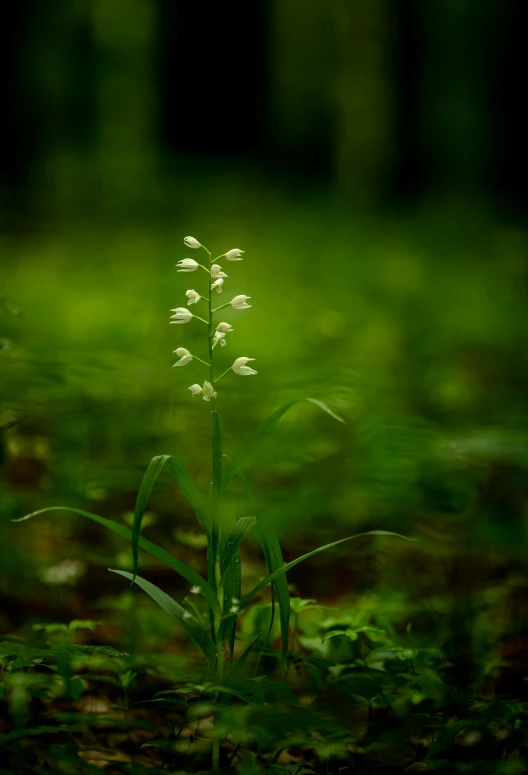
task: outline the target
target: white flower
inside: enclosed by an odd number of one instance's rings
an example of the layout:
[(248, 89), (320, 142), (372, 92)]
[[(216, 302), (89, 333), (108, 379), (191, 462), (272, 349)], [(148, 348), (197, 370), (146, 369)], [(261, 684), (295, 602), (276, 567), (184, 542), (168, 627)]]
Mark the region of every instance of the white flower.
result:
[(252, 298), (244, 295), (238, 295), (234, 297), (230, 303), (233, 309), (245, 309), (251, 307), (251, 305), (247, 304), (247, 299)]
[(218, 278), (211, 286), (211, 290), (215, 290), (218, 292), (216, 293), (221, 293), (223, 288), (224, 279), (222, 278)]
[(233, 331), (234, 330), (232, 326), (228, 323), (224, 322), (222, 322), (218, 324), (216, 328), (216, 332), (225, 333), (223, 334), (228, 333)]
[(200, 301), (201, 297), (195, 290), (191, 289), (186, 291), (186, 296), (188, 300), (189, 301), (187, 303), (189, 307), (191, 304), (195, 304)]
[(176, 362), (173, 366), (182, 366), (186, 365), (192, 361), (193, 357), (187, 349), (183, 348), (177, 348), (174, 352), (176, 353), (180, 360)]
[(217, 331), (214, 333), (213, 342), (213, 346), (217, 345), (218, 344), (221, 346), (225, 346), (226, 342), (225, 338), (225, 334), (226, 333)]
[(192, 614), (190, 612), (186, 611), (184, 611), (182, 616), (185, 620), (189, 620), (192, 618)]
[(198, 262), (190, 258), (184, 258), (177, 263), (176, 266), (179, 267), (178, 272), (192, 272), (196, 271), (199, 267)]
[(251, 368), (246, 365), (249, 361), (255, 360), (254, 358), (240, 357), (235, 360), (232, 366), (232, 370), (233, 370), (235, 374), (243, 376), (257, 374), (258, 372)]
[(225, 254), (225, 258), (230, 261), (237, 261), (244, 260), (240, 257), (244, 252), (244, 251), (237, 248), (235, 248), (230, 250)]
[(201, 586), (193, 585), (195, 586), (192, 586), (190, 591), (192, 595), (193, 594), (200, 594), (201, 592)]
[(193, 397), (197, 397), (201, 395), (202, 395), (202, 387), (198, 384), (193, 384), (188, 388), (191, 393)]
[(233, 605), (229, 610), (230, 613), (235, 614), (239, 612), (239, 607), (235, 605)]
[(241, 602), (240, 601), (238, 598), (234, 597), (232, 597), (231, 600), (232, 605), (237, 605)]
[(203, 246), (192, 236), (188, 236), (184, 238), (184, 242), (187, 247), (195, 249), (198, 249)]
[(187, 308), (179, 307), (170, 311), (175, 313), (171, 318), (170, 323), (181, 324), (188, 323), (193, 317), (192, 313)]
[(211, 267), (211, 278), (215, 280), (218, 279), (222, 278), (226, 278), (229, 276), (224, 272), (223, 272), (221, 268), (222, 267), (217, 264), (213, 264)]
[(203, 400), (209, 401), (213, 398), (217, 398), (217, 392), (213, 388), (210, 382), (206, 381), (203, 384), (202, 392), (203, 394)]

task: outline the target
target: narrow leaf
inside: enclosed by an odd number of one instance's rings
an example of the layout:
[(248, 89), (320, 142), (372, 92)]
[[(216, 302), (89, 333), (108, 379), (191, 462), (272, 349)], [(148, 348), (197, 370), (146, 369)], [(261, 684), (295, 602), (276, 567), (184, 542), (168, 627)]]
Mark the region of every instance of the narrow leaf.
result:
[(134, 577), (137, 573), (139, 560), (139, 544), (138, 544), (143, 516), (150, 494), (155, 483), (169, 456), (165, 455), (161, 455), (152, 458), (146, 470), (138, 491), (134, 510), (132, 530), (132, 543), (133, 565)]
[[(284, 566), (284, 562), (280, 545), (278, 538), (272, 527), (263, 521), (259, 521), (256, 529), (256, 533), (262, 546), (267, 570), (270, 575), (281, 570)], [(276, 576), (272, 582), (276, 592), (279, 606), (279, 615), (281, 634), (281, 642), (283, 659), (286, 660), (288, 652), (289, 629), (290, 615), (290, 598), (286, 573), (284, 572)]]
[[(215, 593), (206, 580), (193, 570), (189, 566), (169, 552), (146, 539), (139, 537), (138, 546), (168, 566), (188, 581), (191, 585), (200, 586), (203, 594), (210, 606), (216, 613), (220, 613), (218, 601)], [(132, 541), (132, 531), (126, 527), (113, 521), (79, 509), (67, 507), (48, 507), (29, 514), (21, 518), (11, 521), (16, 522), (21, 522), (50, 511), (64, 511), (83, 516), (96, 522), (124, 538)]]
[(220, 559), (220, 572), (222, 577), (231, 563), (244, 539), (247, 534), (256, 523), (256, 518), (253, 516), (249, 517), (243, 517), (238, 520), (233, 528), (228, 534)]
[(269, 583), (273, 581), (301, 562), (322, 552), (346, 542), (361, 537), (375, 535), (382, 535), (398, 537), (407, 540), (416, 540), (401, 535), (391, 531), (379, 530), (374, 530), (350, 536), (317, 548), (285, 564), (280, 568), (277, 569), (256, 585), (253, 590), (246, 595), (240, 602), (240, 609), (246, 606), (257, 593)]
[(189, 634), (201, 649), (211, 666), (213, 665), (216, 654), (215, 646), (208, 634), (204, 631), (195, 618), (191, 615), (171, 597), (150, 582), (138, 576), (134, 577), (132, 573), (113, 569), (109, 570), (135, 582), (140, 587), (170, 616), (180, 622)]
[[(239, 548), (236, 548), (233, 560), (227, 567), (223, 580), (224, 598), (224, 612), (229, 610), (233, 604), (233, 600), (239, 601), (241, 594), (241, 575), (240, 552)], [(218, 636), (221, 643), (225, 639), (228, 644), (232, 661), (233, 656), (236, 631), (236, 621), (232, 620), (222, 637)]]
[(292, 399), (285, 403), (278, 408), (261, 423), (247, 443), (233, 458), (229, 463), (224, 470), (222, 478), (222, 486), (225, 487), (231, 478), (239, 469), (243, 461), (253, 449), (261, 438), (265, 436), (290, 408), (303, 401), (309, 402), (317, 406), (332, 417), (340, 422), (344, 423), (344, 420), (333, 412), (325, 403), (317, 399), (309, 398)]
[[(280, 543), (275, 531), (272, 527), (263, 520), (258, 519), (255, 531), (263, 550), (266, 566), (269, 574), (282, 567), (284, 563)], [(278, 600), (281, 635), (281, 642), (283, 659), (286, 660), (288, 652), (290, 612), (290, 598), (286, 574), (280, 574), (272, 583), (277, 595)], [(257, 508), (257, 501), (245, 475), (238, 470), (237, 475), (246, 493), (252, 507)], [(273, 624), (274, 610), (273, 608), (270, 626), (270, 631)]]

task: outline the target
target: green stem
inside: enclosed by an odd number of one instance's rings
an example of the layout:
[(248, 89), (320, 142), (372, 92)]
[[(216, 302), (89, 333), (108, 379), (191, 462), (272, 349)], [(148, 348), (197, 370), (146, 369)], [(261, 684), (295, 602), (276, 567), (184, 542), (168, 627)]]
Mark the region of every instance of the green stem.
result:
[(199, 320), (205, 324), (208, 325), (208, 321), (198, 316), (193, 314), (193, 316), (192, 317)]
[(219, 382), (230, 370), (231, 372), (232, 367), (230, 367), (224, 371), (216, 380), (216, 382)]
[(210, 363), (207, 362), (197, 357), (198, 356), (193, 355), (193, 360), (195, 360), (199, 362), (208, 367), (210, 367)]
[(231, 302), (228, 302), (212, 310), (212, 313), (214, 313), (223, 309), (226, 307), (230, 306)]
[[(212, 515), (213, 525), (211, 538), (212, 562), (209, 569), (215, 577), (209, 581), (213, 582), (217, 592), (220, 612), (214, 616), (214, 631), (216, 636), (217, 652), (217, 668), (218, 682), (222, 685), (224, 674), (224, 643), (218, 639), (218, 633), (222, 622), (223, 600), (223, 589), (220, 571), (219, 545), (218, 500), (222, 477), (222, 443), (220, 426), (215, 398), (211, 398), (212, 438), (212, 476), (213, 480), (212, 495)], [(208, 300), (208, 332), (209, 368), (209, 380), (214, 390), (215, 384), (213, 362), (213, 314), (211, 293)], [(220, 740), (215, 740), (213, 745), (212, 762), (214, 771), (219, 772), (220, 768)], [(212, 254), (203, 246), (210, 258)], [(218, 703), (220, 691), (216, 697)]]

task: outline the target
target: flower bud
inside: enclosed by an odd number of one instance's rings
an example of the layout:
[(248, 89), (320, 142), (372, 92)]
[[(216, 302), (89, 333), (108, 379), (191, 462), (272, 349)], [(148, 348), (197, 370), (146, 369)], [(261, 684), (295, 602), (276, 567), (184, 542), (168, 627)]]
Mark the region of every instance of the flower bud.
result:
[(214, 280), (222, 278), (226, 278), (229, 276), (224, 272), (223, 272), (221, 268), (222, 267), (217, 264), (213, 264), (211, 267), (211, 272), (210, 270), (211, 278)]
[(191, 236), (188, 236), (184, 238), (184, 242), (187, 247), (195, 249), (198, 249), (202, 247), (201, 243), (198, 242), (195, 238)]
[(211, 286), (211, 290), (215, 290), (218, 292), (216, 293), (221, 293), (223, 289), (224, 278), (218, 278)]
[(245, 309), (251, 307), (251, 305), (247, 304), (247, 299), (252, 298), (244, 295), (238, 295), (234, 297), (230, 303), (233, 309), (239, 309), (237, 310)]
[(170, 323), (181, 324), (188, 323), (193, 317), (192, 313), (186, 308), (181, 307), (171, 310), (175, 314), (171, 316)]
[(201, 297), (195, 290), (191, 289), (186, 291), (186, 296), (188, 300), (187, 304), (189, 306), (193, 304), (195, 304), (200, 301)]
[(178, 272), (194, 272), (199, 268), (199, 264), (194, 260), (190, 258), (184, 258), (177, 263), (176, 266), (179, 267)]
[(232, 366), (234, 373), (241, 376), (254, 375), (259, 373), (252, 368), (247, 366), (247, 362), (255, 360), (254, 358), (240, 357), (235, 360)]
[(201, 395), (202, 395), (202, 387), (198, 384), (192, 384), (188, 389), (191, 393), (193, 397), (197, 397)]
[(236, 248), (229, 250), (225, 255), (226, 260), (233, 261), (237, 261), (244, 260), (240, 257), (244, 252), (243, 250)]
[(221, 322), (216, 326), (216, 331), (222, 333), (228, 333), (233, 331), (234, 330), (232, 326), (229, 323), (225, 322)]
[(206, 381), (203, 384), (202, 392), (203, 394), (203, 400), (209, 401), (213, 398), (217, 398), (217, 392), (213, 388), (210, 382)]
[(174, 351), (180, 359), (172, 366), (182, 366), (186, 365), (192, 361), (193, 357), (187, 349), (183, 348), (178, 348)]
[(226, 342), (225, 337), (225, 333), (217, 331), (214, 333), (213, 342), (213, 346), (216, 346), (218, 344), (221, 346), (225, 346)]

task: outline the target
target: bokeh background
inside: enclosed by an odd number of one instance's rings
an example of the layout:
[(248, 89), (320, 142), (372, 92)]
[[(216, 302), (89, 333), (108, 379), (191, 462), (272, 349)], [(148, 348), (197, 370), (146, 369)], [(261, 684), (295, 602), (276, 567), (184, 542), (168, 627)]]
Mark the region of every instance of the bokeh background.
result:
[[(342, 548), (290, 573), (294, 591), (332, 603), (376, 594), (389, 611), (418, 610), (431, 639), (448, 646), (454, 620), (459, 652), (468, 655), (477, 640), (485, 651), (492, 631), (522, 651), (526, 577), (527, 361), (526, 114), (524, 110), (527, 6), (523, 0), (274, 0), (207, 5), (166, 0), (20, 0), (10, 5), (2, 39), (1, 94), (2, 281), (0, 294), (0, 441), (2, 604), (0, 629), (19, 633), (32, 624), (89, 617), (108, 622), (97, 636), (133, 648), (127, 611), (135, 610), (135, 641), (161, 650), (177, 636), (148, 599), (129, 590), (105, 569), (130, 566), (129, 546), (98, 526), (60, 513), (15, 526), (10, 520), (49, 505), (71, 505), (128, 523), (143, 470), (155, 453), (178, 455), (205, 490), (210, 476), (209, 414), (205, 403), (191, 400), (186, 386), (203, 378), (198, 364), (172, 370), (174, 348), (202, 349), (199, 326), (168, 326), (168, 313), (201, 278), (176, 273), (175, 262), (191, 254), (182, 241), (190, 233), (218, 254), (240, 246), (245, 262), (229, 265), (225, 299), (241, 292), (251, 296), (252, 310), (224, 314), (236, 329), (219, 357), (227, 365), (239, 354), (256, 358), (257, 378), (225, 378), (219, 398), (226, 453), (233, 453), (268, 413), (286, 399), (308, 396), (324, 400), (347, 421), (342, 426), (309, 404), (292, 409), (244, 469), (277, 529), (287, 558), (360, 529), (384, 528), (421, 538), (420, 549), (381, 540)], [(161, 478), (150, 505), (144, 533), (204, 571), (204, 544), (188, 506), (168, 477)], [(143, 557), (143, 573), (168, 591), (181, 596), (187, 589), (174, 575)], [(242, 560), (251, 579), (263, 573), (258, 545), (250, 539)], [(233, 515), (248, 512), (236, 485), (231, 495)]]

